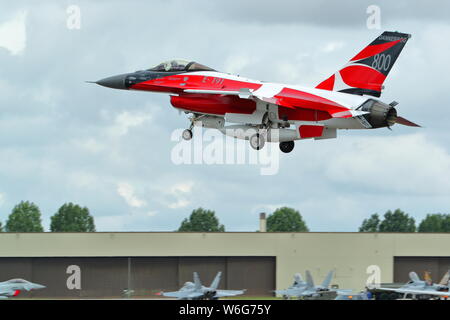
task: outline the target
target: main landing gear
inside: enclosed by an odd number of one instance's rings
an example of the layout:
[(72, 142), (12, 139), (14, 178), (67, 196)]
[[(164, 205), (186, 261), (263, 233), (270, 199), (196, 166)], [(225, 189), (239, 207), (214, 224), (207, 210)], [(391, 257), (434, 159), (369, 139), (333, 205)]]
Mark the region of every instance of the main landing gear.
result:
[(285, 142), (280, 142), (279, 146), (280, 150), (284, 153), (289, 153), (293, 150), (295, 145), (294, 141), (287, 141)]
[(251, 147), (256, 150), (260, 150), (264, 147), (265, 143), (265, 139), (263, 135), (259, 133), (256, 133), (249, 138), (249, 142)]

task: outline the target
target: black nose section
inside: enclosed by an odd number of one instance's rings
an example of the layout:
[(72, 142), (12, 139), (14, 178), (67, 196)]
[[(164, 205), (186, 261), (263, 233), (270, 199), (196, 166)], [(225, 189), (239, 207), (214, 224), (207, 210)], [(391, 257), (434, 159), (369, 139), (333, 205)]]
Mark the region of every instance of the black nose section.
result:
[(117, 89), (127, 89), (126, 84), (125, 86), (125, 81), (128, 74), (120, 74), (122, 75), (118, 75), (102, 79), (96, 82), (99, 85), (106, 87)]

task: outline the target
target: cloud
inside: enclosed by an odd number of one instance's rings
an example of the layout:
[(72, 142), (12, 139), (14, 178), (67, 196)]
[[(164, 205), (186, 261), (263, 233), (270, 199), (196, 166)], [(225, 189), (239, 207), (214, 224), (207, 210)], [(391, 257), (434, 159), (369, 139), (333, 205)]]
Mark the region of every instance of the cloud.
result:
[(399, 193), (405, 193), (419, 195), (446, 195), (450, 189), (450, 156), (447, 150), (433, 142), (422, 133), (417, 133), (393, 137), (389, 139), (380, 137), (370, 137), (354, 142), (351, 148), (337, 155), (328, 165), (326, 172), (332, 181), (343, 184), (349, 184), (363, 188), (368, 188), (374, 192)]
[(19, 11), (9, 20), (5, 22), (0, 22), (0, 46), (6, 49), (13, 55), (18, 55), (22, 54), (26, 47), (26, 29), (27, 11)]
[(0, 193), (0, 206), (2, 206), (5, 202), (6, 195), (4, 193)]
[(109, 133), (114, 136), (122, 136), (127, 134), (130, 128), (136, 127), (141, 125), (145, 122), (151, 120), (151, 115), (140, 112), (131, 113), (131, 112), (125, 111), (115, 116), (115, 122), (113, 126), (109, 128)]
[(188, 200), (189, 195), (192, 191), (194, 184), (193, 182), (184, 182), (180, 183), (177, 183), (169, 188), (169, 192), (163, 192), (168, 194), (170, 199), (167, 207), (171, 209), (177, 209), (186, 207), (190, 205), (192, 201)]
[(120, 196), (124, 198), (124, 199), (128, 205), (135, 208), (139, 208), (143, 207), (147, 205), (146, 201), (139, 199), (135, 194), (134, 188), (128, 183), (124, 182), (122, 182), (117, 184), (117, 192)]

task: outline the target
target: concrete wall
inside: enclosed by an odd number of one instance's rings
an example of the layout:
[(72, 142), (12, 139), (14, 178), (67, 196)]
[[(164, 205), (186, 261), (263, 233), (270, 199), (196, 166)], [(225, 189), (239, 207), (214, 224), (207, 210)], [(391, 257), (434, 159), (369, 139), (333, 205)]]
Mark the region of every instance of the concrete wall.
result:
[(394, 274), (394, 257), (399, 256), (428, 256), (441, 257), (450, 256), (450, 234), (394, 233), (230, 233), (172, 233), (30, 233), (26, 234), (0, 233), (0, 257), (115, 257), (200, 256), (276, 256), (276, 289), (283, 289), (291, 284), (293, 274), (300, 271), (303, 275), (306, 269), (310, 270), (317, 283), (321, 282), (329, 270), (336, 269), (336, 274), (333, 283), (338, 284), (340, 288), (362, 289), (368, 276), (366, 272), (368, 266), (377, 264), (381, 269), (381, 282), (392, 282)]

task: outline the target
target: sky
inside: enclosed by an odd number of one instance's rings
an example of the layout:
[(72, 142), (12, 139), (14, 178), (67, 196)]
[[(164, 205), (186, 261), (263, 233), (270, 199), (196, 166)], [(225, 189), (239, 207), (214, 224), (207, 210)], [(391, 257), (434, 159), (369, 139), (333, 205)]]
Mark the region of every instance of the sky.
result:
[[(49, 230), (50, 218), (64, 203), (71, 202), (88, 207), (95, 220), (97, 231), (174, 231), (195, 208), (201, 207), (214, 210), (227, 231), (256, 231), (260, 212), (272, 213), (277, 207), (288, 206), (299, 210), (311, 231), (357, 231), (363, 220), (372, 214), (400, 208), (419, 221), (429, 213), (450, 213), (450, 133), (448, 128), (449, 82), (450, 66), (447, 62), (450, 43), (446, 38), (450, 33), (450, 2), (437, 0), (432, 7), (427, 1), (246, 1), (76, 1), (3, 1), (0, 17), (0, 221), (4, 223), (14, 206), (22, 200), (32, 201), (41, 208), (44, 230)], [(262, 163), (227, 164), (179, 163), (173, 160), (173, 150), (181, 145), (177, 140), (180, 131), (189, 125), (186, 114), (180, 114), (171, 106), (167, 95), (109, 89), (85, 82), (117, 74), (147, 69), (163, 61), (178, 58), (194, 60), (218, 70), (260, 80), (310, 86), (314, 86), (331, 75), (384, 30), (406, 32), (412, 35), (386, 81), (382, 98), (384, 102), (398, 101), (397, 113), (424, 127), (413, 128), (396, 125), (392, 129), (338, 131), (338, 139), (297, 141), (295, 150), (289, 154), (279, 154), (278, 172), (262, 176)], [(366, 23), (373, 13), (368, 8), (374, 5), (379, 9), (380, 29)], [(194, 130), (194, 136), (201, 137), (202, 132)], [(228, 143), (234, 139), (217, 138)]]

